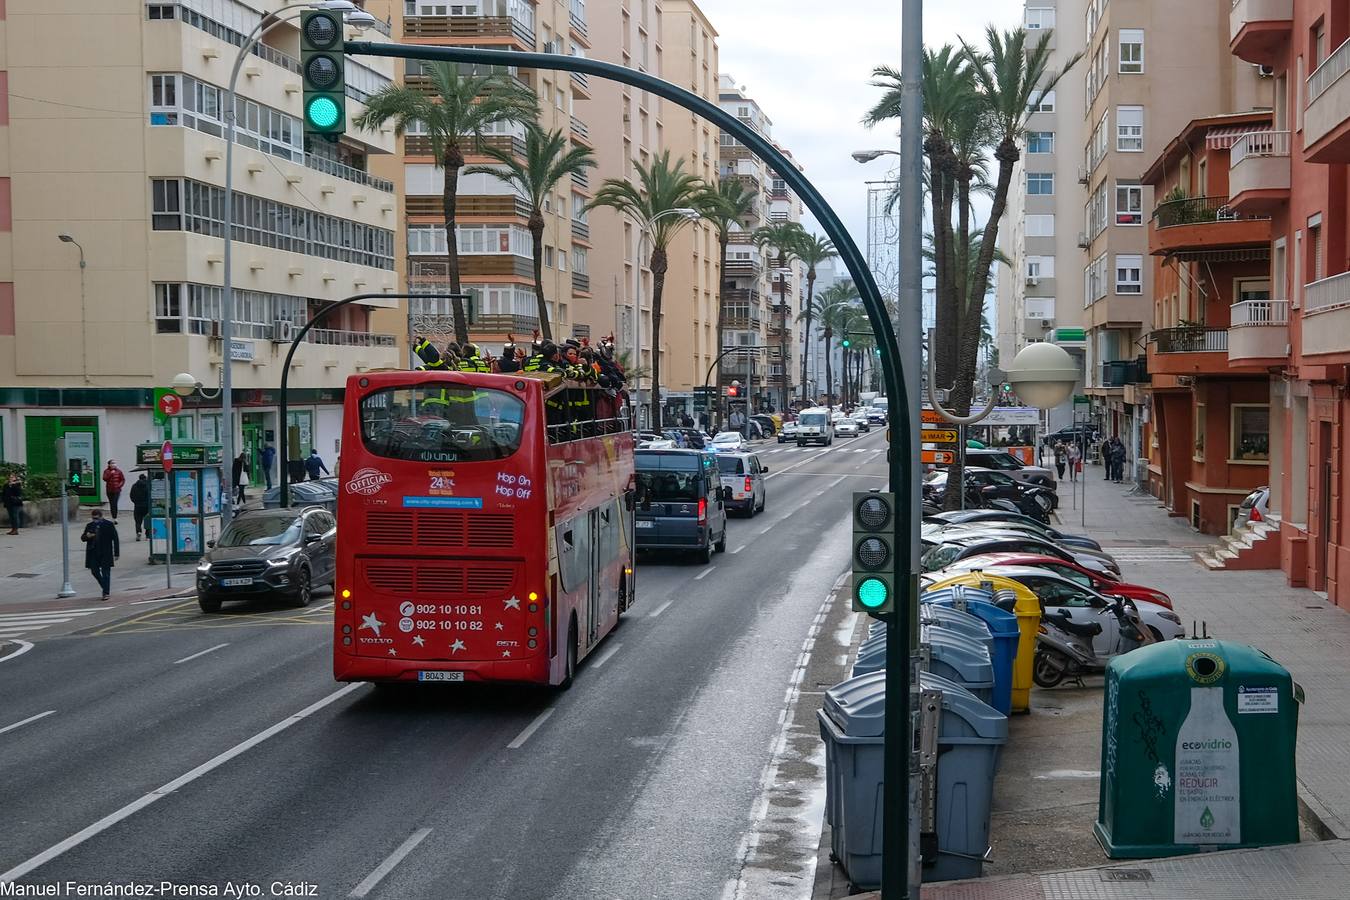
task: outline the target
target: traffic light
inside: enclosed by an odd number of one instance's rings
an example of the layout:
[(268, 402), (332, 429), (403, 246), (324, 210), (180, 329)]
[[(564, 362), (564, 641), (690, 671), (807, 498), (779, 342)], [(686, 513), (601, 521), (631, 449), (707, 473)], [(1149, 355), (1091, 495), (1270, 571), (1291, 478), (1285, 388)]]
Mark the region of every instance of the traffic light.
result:
[(727, 396), (730, 398), (738, 398), (740, 394), (740, 386), (738, 382), (733, 382), (727, 389)]
[(842, 342), (842, 348), (846, 349), (850, 348), (851, 344), (851, 339), (845, 336)]
[(895, 497), (893, 493), (873, 492), (855, 492), (853, 496), (853, 528), (852, 573), (853, 596), (852, 609), (876, 616), (892, 612), (895, 608), (895, 573), (897, 560), (893, 539), (895, 516)]
[(337, 10), (311, 10), (303, 13), (301, 20), (301, 61), (303, 92), (304, 132), (309, 135), (322, 135), (332, 140), (344, 133), (346, 124), (345, 97), (345, 71), (343, 13)]
[(68, 460), (68, 482), (71, 487), (76, 488), (81, 486), (83, 470), (83, 460), (80, 458), (72, 458)]

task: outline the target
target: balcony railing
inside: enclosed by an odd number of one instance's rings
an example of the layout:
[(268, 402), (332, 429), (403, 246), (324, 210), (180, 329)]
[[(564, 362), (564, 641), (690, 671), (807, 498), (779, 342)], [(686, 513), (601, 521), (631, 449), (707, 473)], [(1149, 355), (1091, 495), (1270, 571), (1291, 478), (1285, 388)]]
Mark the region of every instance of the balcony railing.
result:
[(305, 165), (310, 168), (349, 181), (369, 186), (374, 189), (384, 192), (391, 193), (396, 189), (391, 181), (371, 175), (364, 171), (328, 158), (307, 153), (304, 157)]
[(584, 73), (572, 72), (571, 75), (571, 80), (585, 91), (589, 92), (590, 88), (588, 75)]
[(588, 292), (591, 290), (589, 275), (584, 273), (579, 273), (573, 272), (571, 277), (573, 291)]
[(1288, 157), (1290, 153), (1290, 131), (1259, 131), (1244, 134), (1235, 141), (1230, 151), (1230, 168), (1234, 168), (1244, 159), (1250, 157)]
[(572, 219), (571, 225), (573, 238), (589, 241), (590, 237), (590, 230), (587, 222), (576, 219)]
[(1102, 364), (1102, 372), (1101, 387), (1122, 387), (1128, 384), (1146, 383), (1150, 380), (1148, 374), (1146, 360), (1110, 361)]
[(380, 333), (348, 331), (332, 329), (311, 329), (306, 336), (306, 342), (320, 345), (358, 347), (396, 347), (396, 335)]
[(1329, 87), (1350, 69), (1350, 39), (1343, 43), (1315, 70), (1308, 76), (1306, 86), (1307, 105), (1311, 106)]
[(1232, 304), (1230, 308), (1230, 327), (1263, 326), (1283, 326), (1289, 323), (1290, 302), (1286, 300), (1246, 300)]
[(584, 37), (588, 36), (587, 25), (584, 18), (584, 6), (577, 5), (574, 1), (569, 8), (569, 24), (573, 30)]
[[(521, 157), (525, 156), (525, 146), (523, 138), (512, 135), (485, 135), (481, 140), (480, 147), (492, 147), (505, 152), (509, 152)], [(429, 136), (409, 134), (405, 136), (405, 153), (409, 156), (432, 156), (433, 150)], [(475, 150), (466, 150), (470, 155), (474, 155)]]
[(1309, 312), (1350, 305), (1350, 271), (1307, 284), (1304, 289), (1304, 302), (1305, 312)]
[(583, 188), (589, 188), (589, 177), (586, 170), (576, 171), (571, 173), (571, 178), (574, 184)]
[(501, 37), (506, 36), (515, 37), (533, 49), (535, 38), (533, 30), (515, 18), (508, 16), (405, 16), (403, 21), (405, 37), (464, 38)]
[(575, 116), (570, 116), (570, 122), (571, 130), (573, 134), (583, 139), (587, 139), (589, 132), (588, 127), (580, 119)]
[(1176, 226), (1259, 219), (1268, 219), (1268, 216), (1257, 216), (1241, 214), (1229, 207), (1227, 197), (1196, 197), (1165, 202), (1157, 206), (1153, 214), (1158, 228), (1166, 228)]
[(737, 289), (725, 290), (722, 293), (722, 299), (723, 303), (742, 303), (756, 305), (759, 303), (760, 295), (757, 290), (744, 288)]
[[(457, 202), (457, 216), (512, 217), (528, 218), (531, 214), (531, 207), (524, 199), (511, 195), (459, 195)], [(405, 198), (405, 214), (409, 216), (443, 216), (443, 198), (439, 195), (410, 195)]]
[(1193, 326), (1182, 326), (1154, 331), (1151, 336), (1156, 343), (1158, 353), (1168, 353), (1225, 352), (1228, 350), (1228, 330), (1195, 325)]

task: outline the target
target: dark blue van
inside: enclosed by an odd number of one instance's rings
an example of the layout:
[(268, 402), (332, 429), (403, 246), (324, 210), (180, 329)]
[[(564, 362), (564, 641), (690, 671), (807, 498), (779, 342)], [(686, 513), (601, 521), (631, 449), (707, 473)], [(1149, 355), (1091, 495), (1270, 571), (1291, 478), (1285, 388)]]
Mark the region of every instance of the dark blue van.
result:
[(697, 553), (704, 563), (711, 561), (713, 552), (725, 552), (727, 519), (717, 460), (714, 454), (697, 450), (667, 449), (663, 450), (639, 450), (635, 452), (637, 483), (635, 502), (636, 547), (640, 550), (682, 550)]

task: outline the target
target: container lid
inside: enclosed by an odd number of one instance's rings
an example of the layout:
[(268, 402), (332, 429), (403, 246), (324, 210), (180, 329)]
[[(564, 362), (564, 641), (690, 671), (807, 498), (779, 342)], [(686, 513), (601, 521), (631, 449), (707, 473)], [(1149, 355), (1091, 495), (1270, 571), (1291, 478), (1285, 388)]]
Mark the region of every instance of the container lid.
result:
[(1163, 680), (1184, 686), (1211, 686), (1226, 687), (1234, 691), (1240, 686), (1252, 681), (1293, 684), (1290, 672), (1260, 649), (1241, 643), (1211, 639), (1189, 639), (1183, 638), (1148, 645), (1112, 660), (1110, 666), (1119, 678), (1133, 681), (1148, 680)]
[[(1005, 743), (1007, 739), (1007, 718), (955, 682), (925, 671), (920, 677), (921, 688), (943, 691), (943, 712), (939, 727), (939, 745)], [(881, 737), (884, 733), (885, 683), (886, 674), (883, 670), (848, 679), (827, 691), (824, 703), (824, 713), (848, 737)]]
[(985, 646), (944, 629), (924, 627), (921, 631), (920, 641), (931, 648), (931, 658), (934, 671), (944, 675), (950, 674), (960, 683), (973, 688), (981, 688), (993, 685), (994, 675), (990, 654)]
[(957, 584), (923, 592), (921, 598), (923, 602), (953, 601), (963, 599), (967, 601), (980, 601), (992, 603), (994, 598), (991, 591), (975, 586)]
[[(1016, 615), (1000, 608), (989, 602), (978, 600), (967, 602), (967, 611), (984, 621), (994, 636), (1019, 634)], [(941, 598), (929, 599), (941, 592), (931, 592), (922, 597), (923, 602), (945, 607), (953, 606), (952, 602)]]
[(919, 614), (921, 623), (931, 623), (975, 639), (987, 644), (992, 642), (992, 634), (989, 628), (983, 621), (973, 614), (949, 607), (935, 604), (928, 604), (920, 607)]

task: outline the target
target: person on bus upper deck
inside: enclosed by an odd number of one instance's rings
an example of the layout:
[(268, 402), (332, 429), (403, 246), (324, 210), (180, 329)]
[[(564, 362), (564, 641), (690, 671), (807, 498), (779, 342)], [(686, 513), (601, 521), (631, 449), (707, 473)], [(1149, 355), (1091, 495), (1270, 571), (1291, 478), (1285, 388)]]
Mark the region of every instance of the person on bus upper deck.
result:
[(441, 354), (428, 339), (421, 337), (414, 337), (414, 353), (425, 363), (421, 368), (433, 370), (442, 370), (447, 368), (445, 360)]
[(508, 335), (507, 342), (503, 345), (502, 354), (497, 363), (496, 367), (496, 371), (502, 374), (507, 374), (516, 372), (520, 370), (520, 365), (517, 361), (516, 356), (516, 348), (513, 335)]
[(461, 357), (458, 366), (459, 371), (479, 372), (486, 373), (491, 371), (490, 365), (479, 354), (479, 349), (476, 344), (470, 342), (463, 345)]

